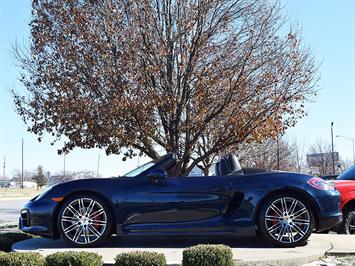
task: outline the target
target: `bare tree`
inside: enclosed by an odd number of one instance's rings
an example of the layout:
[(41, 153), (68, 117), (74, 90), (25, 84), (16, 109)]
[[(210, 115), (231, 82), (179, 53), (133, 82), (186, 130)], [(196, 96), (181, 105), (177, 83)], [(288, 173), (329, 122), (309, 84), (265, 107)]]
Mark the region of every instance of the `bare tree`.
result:
[(333, 170), (332, 169), (333, 162), (332, 157), (332, 151), (331, 144), (328, 143), (320, 139), (311, 146), (309, 150), (308, 159), (307, 157), (308, 170), (310, 174), (320, 176), (330, 175), (331, 174)]
[[(21, 182), (22, 176), (22, 171), (18, 169), (17, 168), (14, 172), (13, 176), (11, 180), (14, 182)], [(24, 181), (33, 181), (32, 176), (33, 178), (33, 173), (31, 171), (25, 170), (24, 171), (23, 175)]]
[(306, 155), (305, 150), (305, 146), (303, 141), (299, 141), (296, 139), (294, 139), (292, 144), (294, 152), (294, 165), (295, 171), (300, 172), (307, 172)]
[(350, 167), (354, 165), (353, 162), (353, 160), (340, 160), (337, 166), (337, 171), (339, 174), (345, 171), (350, 168)]
[(17, 111), (33, 132), (41, 138), (47, 132), (53, 135), (55, 141), (65, 136), (65, 146), (58, 152), (67, 152), (75, 147), (88, 148), (105, 148), (107, 153), (120, 153), (124, 149), (126, 157), (132, 157), (138, 152), (157, 159), (161, 149), (178, 155), (177, 175), (185, 175), (197, 165), (208, 167), (217, 154), (222, 154), (241, 143), (261, 142), (265, 138), (272, 138), (282, 133), (305, 115), (304, 104), (314, 95), (317, 78), (315, 65), (309, 50), (303, 46), (299, 30), (290, 28), (285, 35), (281, 34), (286, 28), (280, 5), (272, 1), (226, 0), (187, 1), (175, 0), (104, 0), (100, 1), (36, 0), (32, 3), (31, 46), (28, 53), (14, 49), (23, 70), (21, 79), (27, 90), (25, 95), (13, 93)]
[[(280, 138), (279, 141), (272, 139), (268, 139), (261, 143), (257, 143), (245, 144), (239, 149), (238, 156), (242, 165), (245, 167), (253, 167), (269, 169), (277, 169), (278, 163), (280, 171), (281, 170), (296, 171), (295, 156), (296, 149), (293, 143), (288, 142), (288, 140), (284, 138)], [(279, 163), (278, 160), (278, 154), (279, 152)]]

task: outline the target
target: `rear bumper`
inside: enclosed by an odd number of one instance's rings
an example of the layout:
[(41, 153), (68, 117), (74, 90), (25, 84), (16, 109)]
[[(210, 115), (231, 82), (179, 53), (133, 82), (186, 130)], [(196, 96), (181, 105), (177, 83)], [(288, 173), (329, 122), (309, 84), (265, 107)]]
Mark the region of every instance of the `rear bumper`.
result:
[(327, 216), (319, 217), (317, 232), (320, 232), (331, 229), (335, 227), (342, 222), (343, 218), (342, 214), (334, 216)]
[(340, 207), (340, 193), (336, 190), (331, 191), (316, 191), (319, 192), (313, 196), (317, 200), (318, 208), (318, 216), (316, 222), (316, 231), (319, 232), (327, 230), (333, 228), (342, 222), (343, 216)]

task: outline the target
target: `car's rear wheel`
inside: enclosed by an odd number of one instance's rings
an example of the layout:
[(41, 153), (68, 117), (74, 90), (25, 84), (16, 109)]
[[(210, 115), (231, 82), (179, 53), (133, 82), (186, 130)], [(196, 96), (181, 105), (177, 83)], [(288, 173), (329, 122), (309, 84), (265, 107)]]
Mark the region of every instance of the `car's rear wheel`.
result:
[(64, 240), (77, 247), (85, 247), (96, 246), (109, 237), (112, 225), (112, 217), (110, 209), (106, 202), (98, 196), (94, 195), (77, 194), (65, 200), (59, 212), (58, 219), (58, 225), (59, 231)]
[(295, 247), (304, 244), (312, 233), (314, 226), (314, 219), (312, 211), (305, 200), (295, 195), (283, 194), (270, 197), (266, 200), (261, 208), (259, 217), (258, 218), (258, 224), (259, 230), (262, 236), (276, 245), (282, 247)]
[(342, 223), (339, 225), (338, 232), (344, 234), (354, 235), (355, 233), (355, 210), (349, 210), (345, 212), (344, 211), (343, 218), (344, 218)]

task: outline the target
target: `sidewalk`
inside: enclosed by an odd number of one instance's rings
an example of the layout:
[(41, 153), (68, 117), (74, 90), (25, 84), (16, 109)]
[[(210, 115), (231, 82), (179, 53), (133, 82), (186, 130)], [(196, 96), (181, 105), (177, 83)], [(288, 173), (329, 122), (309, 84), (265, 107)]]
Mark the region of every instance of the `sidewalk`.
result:
[(332, 256), (342, 256), (355, 255), (355, 235), (339, 235), (335, 234), (331, 235), (323, 234), (319, 234), (314, 236), (315, 237), (320, 240), (324, 241), (328, 241), (332, 244), (332, 248), (327, 253), (327, 255)]
[(163, 238), (126, 238), (120, 239), (112, 237), (109, 242), (105, 247), (81, 249), (79, 248), (70, 248), (66, 243), (61, 240), (51, 240), (40, 238), (28, 240), (16, 243), (13, 247), (13, 250), (19, 252), (36, 251), (45, 256), (58, 251), (66, 251), (71, 250), (78, 251), (83, 250), (97, 253), (103, 256), (105, 265), (112, 265), (117, 254), (124, 252), (140, 250), (153, 251), (164, 253), (167, 259), (168, 265), (181, 265), (182, 257), (182, 252), (186, 247), (200, 243), (220, 243), (228, 245), (232, 248), (235, 264), (243, 266), (276, 265), (295, 265), (293, 266), (309, 263), (322, 257), (326, 254), (334, 254), (335, 251), (339, 256), (343, 251), (347, 254), (355, 254), (355, 240), (354, 236), (331, 235), (323, 235), (313, 234), (308, 242), (306, 246), (294, 248), (276, 248), (258, 238), (236, 239), (208, 239), (204, 238), (196, 239), (190, 239), (174, 238), (174, 240)]

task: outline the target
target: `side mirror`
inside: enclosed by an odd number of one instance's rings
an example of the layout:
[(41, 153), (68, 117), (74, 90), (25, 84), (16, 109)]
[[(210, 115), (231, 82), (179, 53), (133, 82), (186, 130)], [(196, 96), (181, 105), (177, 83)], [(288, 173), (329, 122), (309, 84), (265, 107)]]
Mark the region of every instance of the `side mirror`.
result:
[(147, 175), (147, 176), (152, 183), (156, 183), (160, 180), (166, 179), (168, 175), (165, 169), (152, 169)]

